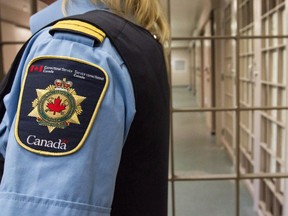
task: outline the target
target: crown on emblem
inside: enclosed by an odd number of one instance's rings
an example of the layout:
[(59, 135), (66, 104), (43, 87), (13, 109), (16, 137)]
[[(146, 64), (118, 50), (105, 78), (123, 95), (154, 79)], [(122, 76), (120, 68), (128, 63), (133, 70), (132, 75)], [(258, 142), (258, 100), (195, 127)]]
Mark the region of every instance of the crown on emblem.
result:
[(54, 82), (56, 89), (63, 90), (67, 90), (72, 87), (73, 83), (70, 81), (66, 81), (66, 78), (63, 78), (63, 80), (58, 79), (57, 78)]

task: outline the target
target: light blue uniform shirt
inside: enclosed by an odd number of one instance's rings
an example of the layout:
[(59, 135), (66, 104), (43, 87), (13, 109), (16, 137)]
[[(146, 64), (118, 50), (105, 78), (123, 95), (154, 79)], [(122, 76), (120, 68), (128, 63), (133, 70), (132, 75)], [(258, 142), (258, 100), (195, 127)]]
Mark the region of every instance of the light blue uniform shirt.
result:
[[(5, 98), (6, 113), (0, 127), (0, 153), (5, 157), (5, 165), (3, 178), (0, 187), (0, 216), (109, 216), (112, 202), (116, 177), (122, 149), (135, 113), (135, 104), (132, 83), (128, 72), (120, 56), (107, 38), (99, 45), (93, 48), (91, 39), (71, 34), (57, 34), (50, 36), (48, 28), (37, 33), (28, 45), (21, 62), (11, 91)], [(82, 148), (74, 154), (57, 157), (39, 155), (28, 151), (20, 146), (15, 139), (15, 118), (19, 96), (25, 70), (29, 62), (37, 56), (67, 56), (93, 63), (104, 69), (108, 75), (110, 83), (90, 132)], [(63, 16), (60, 9), (61, 1), (59, 0), (31, 18), (31, 30), (35, 32), (50, 22)], [(68, 14), (83, 13), (96, 8), (104, 7), (92, 5), (89, 0), (73, 0), (71, 5), (68, 9)]]

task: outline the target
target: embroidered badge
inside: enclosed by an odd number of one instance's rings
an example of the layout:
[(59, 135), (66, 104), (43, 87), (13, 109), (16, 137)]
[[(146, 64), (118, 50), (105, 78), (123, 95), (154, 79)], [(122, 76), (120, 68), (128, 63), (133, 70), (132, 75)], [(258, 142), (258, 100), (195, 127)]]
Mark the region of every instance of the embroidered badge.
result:
[(33, 101), (32, 105), (34, 110), (27, 116), (36, 117), (38, 124), (42, 126), (47, 126), (50, 133), (56, 128), (64, 129), (72, 123), (75, 124), (80, 124), (78, 117), (82, 112), (81, 102), (86, 99), (85, 97), (79, 96), (76, 92), (72, 87), (73, 83), (70, 81), (68, 81), (64, 78), (63, 80), (55, 79), (54, 85), (50, 85), (45, 89), (37, 89), (37, 98)]
[(98, 66), (82, 60), (65, 57), (59, 57), (45, 56), (34, 59), (27, 67), (20, 95), (18, 106), (15, 130), (15, 136), (19, 145), (31, 152), (43, 155), (56, 156), (68, 155), (77, 152), (84, 144), (95, 121), (97, 114), (106, 92), (109, 82), (109, 78), (106, 72)]

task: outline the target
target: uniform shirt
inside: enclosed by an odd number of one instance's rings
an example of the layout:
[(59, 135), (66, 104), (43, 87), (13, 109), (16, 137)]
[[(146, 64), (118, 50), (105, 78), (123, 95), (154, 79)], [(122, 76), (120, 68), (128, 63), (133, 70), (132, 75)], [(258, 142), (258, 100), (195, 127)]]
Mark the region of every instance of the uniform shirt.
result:
[[(64, 0), (57, 0), (52, 4), (48, 7), (34, 15), (30, 18), (30, 28), (32, 32), (33, 33), (34, 33), (43, 27), (52, 22), (63, 17), (62, 2)], [(91, 2), (92, 1), (86, 0), (70, 0), (69, 3), (66, 8), (67, 14), (70, 15), (80, 14), (96, 9), (108, 10), (108, 9), (104, 4), (100, 2), (96, 5)]]
[[(82, 36), (66, 33), (58, 33), (53, 36), (49, 34), (49, 27), (37, 33), (28, 45), (19, 66), (11, 91), (4, 99), (5, 105), (7, 110), (0, 126), (0, 152), (5, 159), (4, 173), (0, 187), (0, 216), (60, 216), (109, 216), (113, 197), (114, 187), (122, 149), (135, 113), (135, 104), (132, 83), (126, 67), (118, 53), (107, 38), (100, 44), (95, 47), (92, 40)], [(17, 143), (14, 133), (18, 101), (25, 71), (30, 61), (38, 56), (68, 56), (98, 65), (109, 75), (109, 85), (87, 138), (82, 148), (73, 154), (57, 157), (39, 155), (26, 150)], [(31, 20), (31, 27), (34, 32), (51, 21), (51, 17), (58, 18), (64, 15), (54, 10), (59, 8), (62, 1), (59, 0), (37, 15), (33, 16)], [(103, 9), (103, 5), (92, 6), (89, 0), (73, 0), (68, 9), (68, 14), (72, 15), (79, 11), (80, 13), (99, 8)], [(30, 128), (25, 128), (28, 132)], [(54, 15), (49, 16), (50, 12)]]

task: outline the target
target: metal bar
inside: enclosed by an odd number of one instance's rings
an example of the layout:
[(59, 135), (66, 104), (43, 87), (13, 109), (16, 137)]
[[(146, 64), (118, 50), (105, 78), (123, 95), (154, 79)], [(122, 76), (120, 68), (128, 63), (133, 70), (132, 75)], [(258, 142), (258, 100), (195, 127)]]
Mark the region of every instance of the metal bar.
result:
[(234, 174), (222, 174), (216, 175), (218, 174), (212, 175), (202, 175), (196, 176), (190, 175), (192, 176), (183, 175), (179, 175), (177, 174), (176, 176), (169, 178), (169, 181), (175, 181), (179, 182), (184, 181), (211, 181), (215, 180), (216, 181), (227, 180), (231, 180), (238, 181), (236, 180), (242, 181), (240, 180), (255, 179), (268, 179), (275, 178), (273, 179), (286, 178), (284, 179), (288, 178), (288, 173), (282, 173), (284, 174), (278, 173), (273, 174), (259, 173), (260, 174), (255, 173), (253, 174), (241, 174), (238, 176)]
[(262, 178), (260, 179), (267, 178), (288, 178), (288, 173), (282, 173), (284, 174), (278, 173), (271, 174), (267, 173), (268, 174), (264, 173), (260, 173), (260, 174), (255, 173), (253, 174), (243, 174), (241, 175), (241, 179), (255, 179)]
[[(169, 53), (169, 71), (170, 91), (170, 170), (172, 178), (169, 180), (171, 184), (171, 192), (172, 216), (176, 216), (176, 209), (175, 190), (175, 183), (174, 179), (175, 173), (175, 169), (174, 164), (175, 166), (174, 155), (174, 136), (173, 132), (174, 124), (172, 116), (173, 104), (172, 106), (173, 100), (172, 87), (172, 72), (171, 57), (171, 53)], [(168, 20), (170, 27), (171, 30), (171, 0), (167, 0)]]
[(11, 45), (21, 45), (25, 43), (25, 41), (10, 41), (4, 42), (6, 41), (2, 42), (4, 41), (0, 42), (0, 46)]
[(37, 0), (30, 0), (30, 3), (31, 15), (35, 14), (38, 10), (37, 7)]
[(192, 48), (193, 53), (192, 57), (193, 55), (193, 95), (196, 96), (197, 90), (196, 85), (197, 87), (197, 81), (196, 76), (197, 78), (196, 62), (196, 45), (194, 42)]
[(26, 27), (26, 25), (22, 25), (16, 22), (13, 22), (13, 21), (1, 18), (0, 21), (3, 22), (11, 24), (21, 28), (28, 29), (29, 30), (30, 29), (28, 24)]
[(236, 180), (235, 184), (236, 188), (236, 216), (240, 216), (240, 178), (241, 174), (240, 165), (241, 167), (240, 160), (240, 150), (241, 152), (240, 143), (240, 138), (241, 118), (240, 105), (241, 107), (240, 98), (240, 77), (241, 79), (240, 72), (240, 37), (239, 39), (240, 33), (240, 5), (240, 1), (236, 0), (236, 18), (237, 26), (236, 45), (235, 49), (236, 55), (236, 107), (237, 106), (235, 115), (236, 127), (235, 142), (236, 140), (236, 158), (235, 156), (236, 162)]
[(240, 35), (238, 36), (200, 36), (182, 37), (172, 37), (172, 41), (187, 40), (226, 40), (228, 39), (233, 40), (250, 39), (275, 39), (288, 38), (288, 35), (254, 35), (248, 36)]
[(205, 96), (205, 89), (204, 74), (205, 76), (204, 67), (204, 42), (205, 41), (201, 40), (200, 45), (201, 49), (200, 47), (200, 58), (201, 58), (200, 62), (201, 66), (200, 64), (201, 70), (200, 72), (201, 76), (201, 96), (200, 94), (201, 100), (201, 107), (204, 107), (205, 101), (204, 102)]
[(28, 23), (26, 27), (26, 25), (22, 25), (16, 22), (9, 20), (1, 18), (0, 17), (0, 21), (3, 22), (11, 24), (21, 28), (28, 29), (29, 30), (30, 29)]
[(273, 110), (288, 110), (288, 107), (282, 107), (276, 106), (278, 107), (249, 107), (229, 108), (193, 108), (186, 108), (188, 109), (182, 108), (173, 108), (172, 111), (174, 113), (178, 113), (195, 112), (209, 112), (232, 111), (256, 111)]
[[(210, 92), (211, 96), (211, 101), (212, 107), (215, 107), (216, 105), (216, 100), (217, 96), (216, 91), (216, 64), (214, 56), (216, 56), (215, 40), (212, 40), (211, 43), (211, 52), (210, 56), (211, 60), (211, 88)], [(213, 36), (215, 35), (215, 30), (214, 26), (215, 20), (215, 12), (213, 9), (210, 13), (211, 24), (210, 29), (212, 37)], [(212, 115), (211, 119), (212, 123), (211, 121), (212, 128), (211, 129), (211, 134), (214, 135), (216, 134), (216, 112), (213, 111), (211, 114)]]
[(192, 177), (185, 175), (185, 176), (180, 175), (174, 176), (174, 181), (180, 182), (183, 181), (204, 181), (204, 180), (208, 181), (215, 180), (219, 181), (224, 180), (236, 180), (236, 175), (234, 174), (224, 174), (222, 175), (208, 175), (194, 176), (190, 176)]

